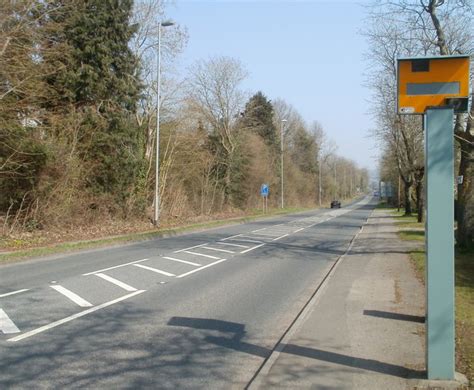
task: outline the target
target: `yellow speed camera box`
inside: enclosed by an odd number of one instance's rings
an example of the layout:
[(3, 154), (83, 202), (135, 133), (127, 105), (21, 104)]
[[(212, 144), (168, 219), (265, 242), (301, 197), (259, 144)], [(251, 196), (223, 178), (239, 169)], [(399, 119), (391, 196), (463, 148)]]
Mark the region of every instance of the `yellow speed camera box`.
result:
[(440, 56), (438, 57), (412, 58), (398, 59), (397, 70), (397, 79), (398, 85), (397, 96), (397, 113), (402, 114), (423, 114), (428, 107), (453, 107), (456, 113), (467, 112), (468, 107), (469, 87), (470, 56)]

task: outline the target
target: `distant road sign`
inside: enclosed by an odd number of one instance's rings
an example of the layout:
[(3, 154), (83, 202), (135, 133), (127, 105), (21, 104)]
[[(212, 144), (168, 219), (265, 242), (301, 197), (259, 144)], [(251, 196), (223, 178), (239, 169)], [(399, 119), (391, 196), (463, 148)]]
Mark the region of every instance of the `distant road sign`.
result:
[(262, 184), (260, 192), (261, 196), (266, 197), (268, 197), (269, 193), (269, 188), (268, 184)]

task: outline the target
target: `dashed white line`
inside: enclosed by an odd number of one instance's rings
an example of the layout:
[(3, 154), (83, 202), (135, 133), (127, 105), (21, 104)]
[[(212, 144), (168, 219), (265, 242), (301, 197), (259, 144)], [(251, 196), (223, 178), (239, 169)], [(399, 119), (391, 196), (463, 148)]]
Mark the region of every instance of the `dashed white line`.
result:
[(105, 274), (100, 273), (96, 273), (95, 275), (120, 287), (127, 291), (131, 291), (132, 292), (137, 291), (137, 289), (121, 281), (109, 276)]
[(201, 264), (189, 261), (184, 260), (171, 257), (167, 256), (163, 256), (163, 258), (169, 260), (186, 264), (201, 267), (199, 266), (203, 266)]
[(46, 325), (40, 327), (28, 332), (24, 333), (21, 335), (11, 338), (6, 341), (10, 342), (16, 342), (30, 337), (43, 332), (81, 317), (114, 304), (125, 300), (134, 296), (142, 293), (147, 290), (138, 290), (134, 292), (116, 299), (97, 306), (91, 308), (70, 316)]
[(236, 235), (230, 236), (222, 239), (219, 241), (225, 241), (231, 239), (232, 239), (241, 235), (242, 234), (238, 234)]
[(20, 331), (18, 328), (5, 312), (4, 310), (0, 309), (0, 329), (4, 334), (19, 333)]
[(176, 277), (178, 278), (182, 278), (189, 275), (202, 270), (206, 268), (208, 268), (222, 262), (226, 261), (228, 259), (221, 259), (217, 261), (204, 266), (193, 270), (183, 274), (182, 274)]
[(305, 229), (306, 228), (301, 228), (296, 230), (292, 233), (297, 233)]
[(244, 242), (257, 243), (262, 243), (262, 241), (252, 240), (244, 238), (234, 238), (236, 239), (232, 239), (232, 240), (240, 242)]
[(255, 246), (241, 252), (239, 253), (242, 254), (243, 254), (251, 251), (260, 247), (264, 246), (265, 244), (266, 243), (262, 243), (262, 244)]
[(173, 253), (185, 252), (186, 251), (190, 249), (192, 249), (197, 248), (208, 244), (210, 243), (205, 243), (197, 245), (182, 249), (174, 251)]
[(286, 235), (283, 235), (272, 240), (272, 241), (276, 241), (282, 238), (289, 236), (289, 234), (284, 234)]
[(258, 229), (252, 231), (252, 232), (256, 232), (268, 229), (270, 229), (274, 228), (278, 226), (285, 226), (284, 222), (279, 224), (273, 225)]
[(78, 306), (83, 307), (92, 307), (93, 305), (89, 302), (70, 290), (60, 285), (50, 285), (50, 287), (66, 297), (70, 300), (78, 305)]
[(145, 259), (143, 259), (126, 263), (115, 266), (110, 267), (87, 273), (81, 275), (86, 276), (99, 273), (113, 269), (114, 269), (130, 265), (146, 261), (150, 260), (147, 258)]
[(134, 264), (134, 266), (147, 270), (160, 274), (171, 277), (174, 277), (175, 275), (171, 273), (158, 269), (140, 264)]
[(22, 290), (18, 290), (11, 292), (3, 294), (0, 295), (0, 298), (13, 295), (28, 291), (30, 290), (28, 289), (20, 289)]
[(231, 246), (245, 248), (249, 248), (249, 246), (247, 245), (243, 245), (231, 243), (223, 242), (215, 242), (215, 244)]
[(200, 248), (205, 249), (216, 251), (228, 253), (231, 253), (232, 254), (236, 252), (224, 249), (211, 247), (205, 246), (204, 246)]
[(184, 253), (187, 253), (193, 255), (200, 256), (217, 260), (221, 258), (209, 255), (196, 252), (188, 251), (184, 251)]
[(282, 234), (280, 232), (276, 232), (268, 231), (269, 232), (253, 233), (252, 233), (251, 237), (256, 236), (269, 237), (274, 237), (280, 235), (278, 234)]

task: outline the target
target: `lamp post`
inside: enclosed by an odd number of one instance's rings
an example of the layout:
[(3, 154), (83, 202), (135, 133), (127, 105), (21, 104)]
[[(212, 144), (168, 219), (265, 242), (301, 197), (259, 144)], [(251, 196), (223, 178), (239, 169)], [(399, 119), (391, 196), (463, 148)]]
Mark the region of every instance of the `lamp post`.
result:
[(170, 21), (159, 22), (158, 29), (158, 34), (157, 57), (157, 87), (156, 110), (156, 149), (155, 160), (156, 158), (155, 167), (155, 195), (154, 220), (153, 222), (155, 226), (159, 225), (160, 200), (159, 185), (159, 147), (160, 125), (160, 94), (161, 72), (161, 27), (168, 27), (174, 25), (174, 22)]
[(283, 170), (284, 172), (283, 165), (283, 137), (284, 123), (288, 122), (287, 121), (287, 119), (282, 119), (281, 122), (281, 207), (283, 210), (284, 206), (284, 183)]
[(319, 160), (319, 167), (318, 171), (319, 177), (318, 181), (319, 187), (319, 198), (318, 196), (319, 203), (319, 207), (321, 207), (322, 203), (322, 199), (321, 201), (322, 195), (322, 182), (321, 184), (322, 176), (322, 158), (320, 155)]

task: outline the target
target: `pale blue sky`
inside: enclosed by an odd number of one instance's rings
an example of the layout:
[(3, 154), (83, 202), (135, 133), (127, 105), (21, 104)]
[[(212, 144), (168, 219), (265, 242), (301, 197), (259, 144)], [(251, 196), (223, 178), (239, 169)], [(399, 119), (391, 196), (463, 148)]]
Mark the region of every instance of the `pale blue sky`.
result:
[(239, 59), (251, 74), (243, 85), (243, 89), (253, 92), (260, 90), (270, 99), (281, 98), (293, 105), (308, 123), (317, 120), (322, 124), (326, 132), (338, 145), (338, 154), (354, 160), (361, 166), (372, 168), (376, 165), (374, 142), (368, 136), (368, 130), (373, 126), (368, 113), (370, 91), (363, 87), (365, 40), (358, 33), (364, 22), (364, 10), (359, 1), (225, 1), (177, 0), (175, 5), (168, 7), (167, 15), (189, 30), (189, 42), (179, 61), (184, 68), (198, 59), (206, 59), (213, 56), (230, 56)]

